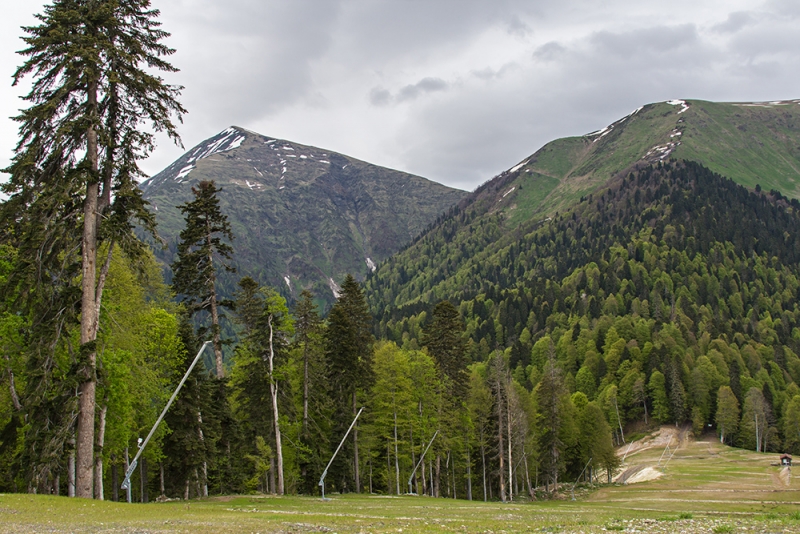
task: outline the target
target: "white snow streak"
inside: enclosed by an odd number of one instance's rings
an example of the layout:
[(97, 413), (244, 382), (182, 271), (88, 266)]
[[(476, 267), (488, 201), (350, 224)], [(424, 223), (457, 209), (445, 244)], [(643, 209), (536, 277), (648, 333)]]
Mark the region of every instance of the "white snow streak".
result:
[(195, 167), (195, 165), (191, 164), (182, 168), (179, 172), (174, 179), (177, 181), (181, 180), (187, 176)]
[(330, 288), (332, 291), (334, 298), (339, 298), (341, 294), (341, 289), (335, 282), (332, 278), (328, 278), (328, 284)]
[(516, 189), (516, 187), (514, 186), (504, 194), (502, 198), (504, 198)]
[(667, 104), (675, 106), (679, 105), (682, 106), (680, 111), (678, 111), (678, 114), (680, 114), (687, 110), (689, 107), (684, 100), (680, 100), (674, 99), (676, 100), (671, 100), (666, 102)]
[(365, 261), (370, 271), (374, 272), (376, 269), (376, 265), (372, 259), (368, 257), (367, 257)]
[(525, 161), (511, 168), (508, 172), (511, 173), (518, 171), (521, 168), (528, 163), (528, 160), (525, 160)]
[(291, 282), (289, 276), (285, 276), (284, 279), (284, 280), (291, 291)]

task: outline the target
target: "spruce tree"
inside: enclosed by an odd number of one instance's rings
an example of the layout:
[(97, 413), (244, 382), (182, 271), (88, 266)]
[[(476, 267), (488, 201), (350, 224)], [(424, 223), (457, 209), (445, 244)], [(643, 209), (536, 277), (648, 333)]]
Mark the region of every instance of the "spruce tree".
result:
[[(14, 84), (33, 76), (32, 90), (25, 98), (32, 105), (15, 118), (22, 126), (12, 165), (6, 170), (12, 177), (1, 189), (11, 197), (3, 206), (0, 218), (13, 229), (23, 261), (11, 284), (32, 282), (22, 299), (43, 327), (37, 329), (38, 347), (53, 351), (66, 324), (80, 320), (80, 345), (74, 366), (78, 393), (76, 495), (87, 498), (93, 497), (92, 477), (95, 417), (96, 346), (104, 273), (98, 274), (98, 248), (103, 241), (124, 243), (136, 248), (130, 217), (140, 217), (146, 227), (153, 227), (133, 179), (141, 174), (136, 163), (153, 149), (153, 136), (141, 131), (144, 124), (178, 139), (171, 115), (185, 112), (176, 99), (181, 89), (167, 85), (151, 72), (176, 70), (161, 58), (174, 52), (159, 41), (169, 35), (158, 27), (158, 11), (150, 9), (150, 0), (57, 0), (37, 16), (41, 24), (24, 28), (27, 48), (20, 53), (29, 59), (14, 73)], [(41, 386), (52, 383), (49, 376), (35, 382), (30, 395), (34, 406), (52, 395)], [(53, 322), (46, 317), (53, 304), (61, 311)], [(49, 355), (34, 365), (48, 372)], [(36, 434), (34, 413), (29, 431)], [(47, 447), (59, 449), (58, 443), (50, 442)], [(72, 281), (80, 279), (79, 290)], [(41, 285), (54, 285), (54, 291)], [(50, 302), (43, 306), (41, 296)]]
[[(341, 287), (341, 292), (328, 317), (328, 325), (325, 336), (325, 350), (334, 407), (334, 441), (344, 434), (358, 410), (358, 393), (366, 390), (372, 382), (372, 350), (371, 317), (368, 310), (362, 289), (353, 276), (348, 274)], [(358, 448), (358, 426), (353, 429), (352, 448), (341, 452), (334, 466), (333, 480), (341, 490), (346, 489), (349, 469), (343, 466), (341, 458), (352, 452), (353, 457), (352, 472), (356, 492), (360, 492), (359, 455)]]
[(449, 384), (449, 392), (454, 399), (464, 399), (466, 393), (469, 376), (467, 372), (466, 346), (463, 338), (464, 326), (459, 313), (453, 304), (446, 300), (438, 303), (434, 308), (432, 320), (425, 330), (421, 341), (436, 362), (442, 375), (447, 377)]
[(220, 208), (217, 193), (222, 190), (212, 181), (203, 181), (193, 188), (194, 200), (178, 206), (185, 217), (186, 226), (179, 234), (178, 257), (172, 265), (173, 275), (173, 287), (180, 300), (184, 302), (192, 315), (202, 312), (210, 313), (211, 320), (211, 329), (215, 358), (215, 368), (217, 377), (222, 378), (224, 374), (219, 308), (227, 303), (219, 300), (216, 287), (217, 275), (217, 267), (215, 260), (227, 271), (233, 272), (235, 268), (219, 260), (231, 260), (232, 246), (222, 240), (233, 241), (233, 236), (230, 224)]
[(319, 476), (330, 453), (328, 443), (330, 429), (328, 420), (330, 400), (325, 372), (323, 337), (324, 329), (311, 292), (303, 290), (294, 310), (296, 333), (294, 343), (295, 358), (299, 360), (302, 367), (302, 422), (300, 438), (304, 449), (304, 454), (300, 456), (299, 463), (301, 471), (301, 490), (305, 493), (314, 493)]
[[(236, 304), (237, 314), (244, 329), (243, 349), (260, 360), (256, 365), (266, 374), (272, 417), (272, 433), (274, 437), (277, 481), (276, 491), (280, 496), (285, 492), (283, 452), (279, 410), (277, 368), (282, 366), (288, 344), (288, 338), (293, 332), (293, 324), (284, 300), (274, 289), (266, 287), (259, 288), (256, 282), (251, 277), (245, 277), (240, 281)], [(240, 398), (254, 393), (243, 390), (239, 394)], [(264, 397), (262, 393), (256, 393), (258, 400)], [(253, 403), (253, 398), (244, 401)]]

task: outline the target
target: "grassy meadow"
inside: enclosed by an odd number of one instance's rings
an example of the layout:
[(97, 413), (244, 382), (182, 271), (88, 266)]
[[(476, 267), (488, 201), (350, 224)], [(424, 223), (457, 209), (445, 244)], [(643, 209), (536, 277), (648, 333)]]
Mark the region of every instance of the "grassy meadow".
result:
[[(0, 494), (0, 532), (338, 532), (342, 533), (389, 532), (656, 532), (800, 532), (800, 476), (777, 465), (778, 454), (762, 454), (723, 446), (711, 436), (698, 441), (667, 427), (660, 432), (619, 450), (626, 460), (613, 485), (578, 486), (574, 502), (567, 487), (559, 499), (546, 501), (516, 501), (508, 504), (409, 496), (337, 495), (326, 501), (309, 497), (241, 496), (212, 498), (201, 501), (131, 504), (77, 500), (61, 497), (20, 494)], [(641, 482), (622, 483), (649, 478)]]

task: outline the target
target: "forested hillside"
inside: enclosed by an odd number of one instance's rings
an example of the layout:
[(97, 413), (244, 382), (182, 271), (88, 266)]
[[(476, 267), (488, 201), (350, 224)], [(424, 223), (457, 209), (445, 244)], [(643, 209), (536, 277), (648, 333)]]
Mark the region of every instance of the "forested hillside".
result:
[(775, 191), (750, 191), (694, 163), (670, 162), (642, 167), (617, 178), (564, 213), (509, 229), (502, 213), (473, 218), (478, 208), (455, 209), (410, 247), (384, 264), (365, 283), (370, 305), (379, 320), (376, 333), (411, 349), (416, 346), (434, 304), (445, 298), (455, 303), (465, 320), (470, 359), (483, 362), (496, 348), (505, 352), (516, 381), (530, 389), (539, 384), (548, 356), (552, 354), (565, 374), (567, 389), (607, 403), (614, 398), (612, 425), (619, 433), (626, 422), (650, 416), (661, 422), (692, 422), (699, 431), (707, 424), (720, 424), (718, 393), (729, 387), (734, 396), (724, 398), (748, 411), (763, 410), (756, 429), (753, 417), (743, 417), (738, 433), (729, 427), (724, 439), (746, 446), (775, 449), (798, 447), (796, 406), (788, 401), (799, 392), (800, 370), (800, 311), (797, 306), (800, 283), (800, 205)]

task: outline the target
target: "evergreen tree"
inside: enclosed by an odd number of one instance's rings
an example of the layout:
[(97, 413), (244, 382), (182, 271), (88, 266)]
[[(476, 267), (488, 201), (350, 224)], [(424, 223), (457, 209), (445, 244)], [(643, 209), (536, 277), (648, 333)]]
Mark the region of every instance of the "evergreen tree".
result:
[(305, 493), (314, 493), (317, 488), (316, 483), (327, 461), (326, 457), (330, 454), (328, 442), (329, 438), (330, 398), (326, 379), (323, 341), (324, 329), (311, 293), (304, 289), (294, 311), (295, 327), (294, 354), (302, 369), (298, 391), (302, 394), (302, 422), (300, 439), (305, 451), (300, 460), (301, 490)]
[(620, 460), (616, 455), (611, 437), (612, 432), (600, 406), (594, 401), (588, 403), (579, 413), (579, 440), (581, 452), (581, 463), (585, 465), (591, 460), (592, 464), (606, 469), (609, 484), (615, 469), (619, 466)]
[(422, 343), (437, 363), (441, 373), (446, 376), (450, 384), (450, 394), (455, 399), (463, 399), (466, 392), (469, 376), (466, 370), (467, 364), (465, 343), (463, 337), (464, 327), (458, 311), (451, 302), (445, 300), (438, 303), (434, 308), (430, 324), (425, 328), (422, 338)]
[[(347, 275), (341, 287), (341, 292), (328, 317), (328, 325), (325, 335), (325, 351), (334, 407), (333, 442), (341, 438), (335, 436), (343, 436), (358, 411), (358, 393), (366, 390), (372, 382), (372, 350), (371, 319), (361, 287), (351, 275)], [(361, 492), (359, 456), (358, 447), (358, 425), (353, 430), (352, 449), (342, 451), (335, 461), (332, 479), (341, 492), (350, 487), (347, 482), (348, 473), (352, 473), (355, 492)], [(352, 470), (344, 467), (342, 458), (352, 454)]]
[[(209, 430), (209, 416), (213, 402), (214, 386), (207, 372), (202, 365), (197, 365), (185, 383), (170, 409), (165, 416), (165, 422), (171, 431), (164, 442), (169, 485), (168, 490), (186, 499), (190, 497), (192, 488), (196, 497), (208, 496), (208, 464), (212, 461), (216, 451), (215, 436)], [(200, 346), (189, 317), (185, 313), (181, 318), (179, 329), (180, 335), (186, 350), (184, 354), (185, 360), (182, 369), (188, 369)], [(181, 378), (176, 372), (175, 383)]]
[(666, 423), (669, 419), (670, 415), (669, 406), (669, 401), (666, 390), (666, 381), (664, 375), (656, 369), (651, 375), (648, 386), (653, 403), (653, 408), (652, 415), (655, 420), (661, 423)]
[[(220, 190), (213, 181), (203, 181), (193, 188), (194, 200), (178, 206), (185, 217), (186, 226), (181, 232), (177, 251), (178, 257), (172, 265), (173, 275), (173, 287), (179, 298), (187, 305), (189, 312), (193, 315), (201, 311), (210, 313), (212, 338), (215, 356), (215, 368), (217, 377), (222, 378), (224, 373), (219, 307), (224, 307), (229, 304), (219, 300), (216, 287), (217, 275), (217, 267), (214, 260), (230, 260), (233, 249), (230, 245), (222, 240), (233, 241), (233, 235), (227, 217), (221, 211), (217, 194)], [(233, 272), (234, 268), (223, 261), (221, 265), (226, 271)]]
[(561, 370), (556, 365), (552, 353), (544, 368), (541, 379), (535, 391), (539, 409), (539, 418), (538, 425), (540, 466), (548, 482), (552, 484), (553, 491), (557, 490), (558, 479), (559, 475), (565, 468), (564, 452), (574, 441), (577, 437), (574, 431), (575, 422), (570, 412), (575, 409), (571, 403), (568, 392), (564, 386)]
[[(133, 179), (140, 173), (135, 163), (153, 150), (153, 137), (141, 130), (144, 123), (178, 140), (170, 115), (185, 111), (176, 101), (180, 88), (168, 86), (152, 70), (171, 71), (176, 70), (161, 58), (174, 52), (159, 41), (169, 35), (158, 27), (158, 11), (150, 9), (150, 0), (106, 1), (57, 0), (37, 16), (41, 24), (25, 28), (27, 48), (20, 53), (29, 59), (13, 75), (15, 85), (28, 75), (33, 77), (32, 89), (25, 99), (32, 105), (15, 118), (20, 125), (20, 138), (12, 165), (6, 170), (12, 177), (1, 188), (11, 197), (2, 207), (4, 224), (12, 225), (24, 260), (14, 282), (25, 280), (32, 283), (26, 297), (38, 320), (44, 319), (50, 327), (37, 330), (42, 347), (55, 347), (66, 321), (75, 321), (80, 309), (80, 345), (75, 366), (79, 398), (77, 425), (77, 496), (88, 498), (93, 496), (96, 365), (96, 347), (103, 276), (98, 274), (98, 249), (104, 238), (134, 244), (130, 217), (139, 217), (147, 228), (153, 220), (146, 215)], [(46, 317), (48, 306), (39, 307), (32, 305), (43, 296), (72, 312), (51, 321)], [(49, 376), (31, 391), (32, 408), (50, 395), (40, 384), (51, 384)], [(47, 357), (35, 365), (48, 371)], [(42, 285), (54, 285), (54, 289), (35, 290)], [(73, 280), (80, 280), (80, 289), (72, 288)], [(37, 425), (35, 414), (30, 423)]]
[(289, 337), (293, 332), (293, 323), (283, 298), (270, 288), (259, 288), (253, 278), (245, 277), (238, 283), (241, 289), (237, 296), (237, 314), (244, 329), (244, 336), (242, 343), (247, 351), (261, 359), (266, 366), (266, 377), (268, 385), (272, 419), (272, 431), (275, 442), (274, 452), (276, 460), (277, 494), (283, 495), (285, 491), (284, 474), (284, 461), (278, 399), (279, 385), (277, 374), (280, 366), (284, 363), (287, 350)]

